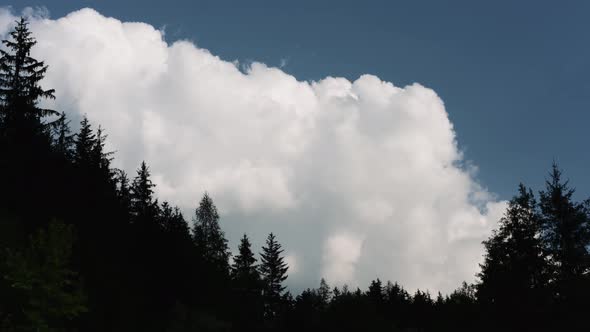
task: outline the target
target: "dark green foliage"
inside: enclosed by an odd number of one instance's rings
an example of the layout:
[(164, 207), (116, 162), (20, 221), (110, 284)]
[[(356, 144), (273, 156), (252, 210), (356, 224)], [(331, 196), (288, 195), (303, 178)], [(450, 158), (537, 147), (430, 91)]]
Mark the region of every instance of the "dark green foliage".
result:
[(29, 331), (64, 331), (81, 315), (87, 311), (85, 295), (82, 291), (81, 284), (78, 274), (71, 269), (70, 262), (74, 237), (73, 227), (56, 222), (51, 222), (46, 230), (42, 229), (37, 231), (30, 239), (28, 246), (20, 250), (13, 250), (7, 249), (2, 255), (3, 262), (1, 268), (4, 283), (9, 287), (7, 293), (16, 300), (8, 309), (0, 326), (0, 330)]

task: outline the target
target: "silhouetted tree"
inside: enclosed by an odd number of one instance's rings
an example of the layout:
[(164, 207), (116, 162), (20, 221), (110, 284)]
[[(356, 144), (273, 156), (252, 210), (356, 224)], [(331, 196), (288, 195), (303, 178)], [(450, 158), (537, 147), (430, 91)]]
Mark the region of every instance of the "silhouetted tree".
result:
[[(540, 238), (541, 224), (536, 202), (532, 191), (521, 184), (518, 189), (518, 194), (511, 200), (503, 218), (499, 222), (499, 227), (484, 244), (486, 251), (485, 260), (478, 275), (480, 282), (477, 286), (479, 300), (489, 308), (493, 307), (496, 311), (501, 311), (503, 316), (513, 321), (527, 321), (537, 314), (534, 309), (540, 308), (542, 303), (547, 300), (544, 290), (548, 282), (548, 271), (542, 243)], [(499, 313), (491, 313), (492, 317)]]
[(573, 312), (578, 312), (584, 307), (588, 307), (590, 303), (588, 299), (590, 295), (590, 255), (588, 251), (590, 244), (590, 215), (585, 204), (573, 201), (574, 189), (570, 188), (567, 181), (561, 180), (562, 172), (554, 162), (545, 190), (540, 192), (540, 198), (541, 216), (543, 225), (542, 236), (552, 270), (551, 283), (556, 299), (561, 307), (562, 312), (569, 317), (568, 320), (579, 319), (580, 315), (572, 315)]
[(371, 281), (371, 282), (368, 289), (367, 295), (372, 302), (376, 305), (378, 306), (382, 304), (384, 300), (384, 297), (382, 283), (379, 279), (378, 279)]
[(231, 270), (232, 274), (232, 279), (237, 287), (255, 291), (260, 285), (260, 276), (256, 262), (257, 261), (251, 249), (251, 244), (246, 234), (244, 234), (238, 247), (238, 254), (234, 258)]
[(157, 200), (155, 200), (153, 196), (154, 192), (153, 188), (155, 187), (150, 178), (150, 172), (145, 162), (142, 162), (133, 181), (131, 188), (131, 209), (134, 222), (147, 223), (156, 223), (158, 212), (158, 205)]
[(47, 124), (41, 121), (46, 117), (60, 115), (55, 111), (38, 107), (39, 100), (43, 98), (54, 99), (54, 89), (44, 90), (39, 84), (44, 77), (48, 67), (42, 61), (38, 61), (30, 56), (31, 50), (36, 42), (28, 28), (27, 19), (21, 18), (14, 29), (10, 33), (11, 39), (3, 40), (6, 49), (0, 49), (0, 101), (2, 105), (0, 109), (0, 124), (4, 134), (8, 131), (15, 133), (17, 129), (20, 134), (48, 134)]
[(223, 318), (228, 319), (231, 315), (231, 310), (228, 310), (227, 303), (230, 292), (230, 278), (229, 263), (230, 253), (224, 233), (221, 229), (219, 223), (219, 215), (217, 209), (209, 195), (205, 193), (200, 202), (195, 212), (193, 231), (193, 237), (195, 248), (200, 260), (197, 264), (200, 271), (207, 271), (206, 273), (198, 272), (196, 283), (200, 289), (196, 295), (200, 297), (201, 306), (211, 315), (215, 315), (215, 319)]
[(200, 202), (195, 214), (193, 233), (195, 244), (205, 261), (215, 267), (218, 271), (222, 271), (229, 274), (229, 261), (230, 253), (224, 233), (221, 229), (219, 223), (219, 215), (217, 209), (209, 195), (205, 193)]
[[(54, 99), (54, 89), (45, 90), (40, 85), (40, 81), (44, 78), (47, 68), (44, 63), (31, 57), (31, 50), (36, 42), (28, 28), (28, 22), (22, 17), (11, 32), (9, 38), (2, 41), (5, 47), (0, 50), (0, 150), (2, 154), (0, 161), (0, 182), (2, 186), (0, 193), (0, 204), (5, 204), (7, 210), (21, 211), (21, 217), (26, 217), (24, 228), (34, 228), (47, 221), (41, 212), (55, 209), (54, 201), (55, 197), (49, 188), (55, 188), (60, 180), (54, 180), (55, 165), (51, 159), (51, 126), (50, 117), (59, 115), (56, 111), (39, 107), (39, 102), (44, 99)], [(27, 209), (26, 204), (36, 202), (36, 209)], [(5, 209), (0, 205), (0, 212)]]
[(92, 150), (96, 143), (96, 136), (93, 132), (91, 125), (87, 117), (85, 115), (80, 122), (80, 127), (79, 131), (76, 135), (75, 139), (74, 156), (74, 163), (79, 167), (89, 167), (92, 162)]
[(259, 324), (262, 318), (263, 311), (261, 293), (261, 280), (256, 263), (256, 259), (251, 249), (251, 244), (246, 234), (244, 234), (238, 247), (238, 254), (234, 258), (231, 270), (231, 274), (234, 290), (234, 295), (240, 304), (234, 310), (234, 318), (237, 324), (244, 330), (248, 330)]
[(320, 283), (320, 285), (317, 291), (318, 294), (321, 302), (321, 308), (322, 310), (326, 310), (330, 302), (332, 296), (332, 292), (327, 282), (324, 278), (321, 278)]
[(260, 271), (263, 282), (263, 294), (265, 303), (265, 317), (272, 319), (276, 318), (278, 313), (280, 312), (281, 300), (285, 287), (283, 283), (287, 278), (288, 265), (284, 262), (284, 257), (282, 256), (283, 250), (277, 241), (273, 233), (270, 233), (266, 240), (266, 244), (262, 249)]

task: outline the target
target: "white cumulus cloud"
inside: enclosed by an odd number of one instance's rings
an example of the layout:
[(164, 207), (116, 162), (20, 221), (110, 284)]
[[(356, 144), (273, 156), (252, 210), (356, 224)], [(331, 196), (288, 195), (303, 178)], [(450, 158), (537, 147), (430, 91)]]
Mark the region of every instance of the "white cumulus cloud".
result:
[[(161, 200), (168, 200), (182, 207), (189, 217), (203, 192), (208, 191), (220, 209), (223, 227), (235, 247), (242, 232), (247, 232), (259, 247), (268, 233), (274, 232), (285, 249), (293, 272), (289, 281), (293, 288), (312, 287), (323, 275), (336, 284), (345, 282), (364, 287), (375, 277), (398, 281), (410, 289), (452, 290), (464, 280), (473, 281), (483, 250), (481, 243), (506, 207), (478, 184), (457, 146), (456, 136), (442, 101), (434, 91), (419, 84), (399, 88), (372, 75), (364, 75), (353, 81), (331, 76), (315, 82), (301, 81), (277, 68), (254, 62), (244, 70), (238, 62), (225, 61), (204, 48), (188, 41), (165, 42), (161, 31), (148, 24), (122, 21), (104, 16), (92, 9), (83, 9), (58, 19), (49, 19), (44, 15), (33, 15), (31, 27), (38, 42), (32, 54), (50, 65), (44, 86), (56, 89), (57, 100), (51, 106), (77, 119), (84, 114), (107, 130), (109, 149), (117, 151), (115, 165), (132, 173), (144, 158), (151, 169)], [(15, 18), (9, 10), (0, 10), (0, 33), (5, 36)]]

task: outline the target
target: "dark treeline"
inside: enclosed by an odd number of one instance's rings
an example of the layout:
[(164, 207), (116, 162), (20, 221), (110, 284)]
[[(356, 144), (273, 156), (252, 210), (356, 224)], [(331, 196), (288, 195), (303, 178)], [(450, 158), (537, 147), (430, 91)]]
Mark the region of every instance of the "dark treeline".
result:
[(0, 62), (0, 331), (213, 331), (266, 330), (295, 331), (337, 329), (367, 331), (573, 330), (588, 323), (590, 291), (590, 201), (577, 202), (572, 198), (573, 190), (554, 164), (545, 187), (537, 196), (522, 184), (494, 233), (484, 244), (486, 253), (475, 285), (464, 283), (455, 292), (445, 295), (419, 291), (410, 293), (397, 283), (373, 280), (366, 290), (332, 287), (322, 279), (318, 287), (294, 296), (284, 286), (288, 271), (279, 240), (270, 232), (261, 253), (253, 253), (247, 234), (242, 237), (233, 260), (212, 198), (206, 194), (198, 201), (193, 215), (186, 217), (170, 203), (156, 200), (148, 166), (142, 162), (134, 175), (128, 175), (110, 165), (114, 154), (105, 150), (106, 135), (103, 129), (94, 127), (84, 118), (77, 133), (70, 133), (69, 121), (63, 113), (41, 108), (40, 101), (54, 98), (54, 91), (40, 87), (47, 65), (30, 57), (30, 50), (36, 43), (22, 18), (3, 45)]

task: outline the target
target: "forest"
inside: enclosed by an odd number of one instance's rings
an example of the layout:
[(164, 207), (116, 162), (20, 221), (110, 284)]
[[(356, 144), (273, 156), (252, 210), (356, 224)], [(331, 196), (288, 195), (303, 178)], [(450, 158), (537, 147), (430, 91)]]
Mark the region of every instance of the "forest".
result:
[(576, 201), (572, 187), (556, 163), (550, 167), (544, 188), (536, 192), (522, 184), (518, 185), (505, 213), (488, 239), (482, 243), (485, 251), (475, 283), (464, 282), (449, 294), (433, 293), (429, 290), (406, 291), (399, 283), (375, 279), (365, 288), (333, 287), (324, 279), (299, 294), (292, 294), (285, 285), (289, 271), (280, 241), (270, 230), (260, 253), (254, 253), (248, 235), (244, 233), (234, 257), (220, 224), (219, 213), (211, 196), (197, 197), (193, 215), (185, 216), (173, 203), (158, 201), (147, 162), (139, 164), (135, 175), (112, 167), (114, 153), (105, 150), (106, 130), (83, 117), (77, 132), (73, 133), (65, 113), (41, 107), (42, 101), (55, 98), (55, 90), (40, 86), (49, 65), (32, 57), (31, 52), (36, 42), (25, 19), (21, 17), (0, 50), (0, 331), (302, 331), (325, 330), (386, 331), (548, 331), (587, 330), (590, 320), (590, 200)]

